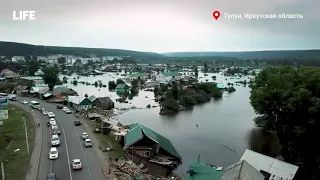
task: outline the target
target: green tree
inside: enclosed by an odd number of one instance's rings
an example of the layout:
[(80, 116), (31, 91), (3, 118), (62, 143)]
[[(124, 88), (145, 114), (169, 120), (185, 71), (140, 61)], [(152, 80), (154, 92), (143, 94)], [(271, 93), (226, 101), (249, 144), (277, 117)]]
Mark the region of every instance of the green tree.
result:
[(61, 64), (65, 64), (66, 62), (66, 58), (64, 57), (59, 57), (58, 59), (58, 63)]
[(39, 62), (34, 60), (31, 60), (27, 62), (28, 70), (30, 76), (34, 76), (35, 72), (37, 72), (40, 66)]
[(252, 86), (251, 97), (251, 103), (256, 113), (262, 115), (267, 123), (265, 128), (277, 135), (281, 147), (281, 154), (288, 162), (300, 166), (295, 179), (303, 179), (314, 180), (320, 178), (319, 173), (320, 162), (319, 141), (320, 136), (319, 131), (320, 127), (320, 123), (319, 119), (320, 115), (320, 71), (318, 68), (306, 67), (299, 68), (287, 67), (279, 67), (275, 68), (266, 68), (258, 74)]
[(204, 73), (207, 73), (208, 71), (208, 65), (206, 61), (204, 64)]
[(154, 96), (157, 97), (159, 96), (161, 92), (160, 93), (160, 89), (159, 86), (155, 86), (154, 91)]
[(53, 67), (48, 67), (50, 68), (44, 68), (43, 71), (44, 75), (43, 73), (43, 79), (46, 84), (48, 84), (49, 89), (50, 87), (51, 92), (56, 84), (57, 85), (60, 81), (58, 77), (58, 72), (57, 68)]
[(122, 79), (118, 78), (120, 79), (117, 79), (116, 83), (117, 85), (120, 84), (125, 84), (125, 83)]
[(108, 85), (109, 90), (114, 90), (117, 86), (117, 85), (114, 81), (110, 81), (109, 80)]
[(176, 82), (173, 82), (171, 90), (173, 98), (176, 100), (178, 100), (179, 96), (179, 90), (178, 86)]

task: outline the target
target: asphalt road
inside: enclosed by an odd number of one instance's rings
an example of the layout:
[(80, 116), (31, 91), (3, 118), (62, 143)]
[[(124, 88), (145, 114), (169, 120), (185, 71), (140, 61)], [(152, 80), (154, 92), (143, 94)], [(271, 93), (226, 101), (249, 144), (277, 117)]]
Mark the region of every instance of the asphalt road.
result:
[[(33, 113), (42, 120), (40, 125), (43, 130), (43, 142), (41, 155), (38, 174), (37, 180), (38, 178), (40, 180), (45, 179), (48, 173), (56, 173), (59, 179), (68, 180), (104, 180), (105, 178), (99, 162), (94, 151), (92, 147), (86, 148), (84, 146), (83, 141), (81, 138), (81, 133), (85, 132), (83, 126), (74, 126), (73, 122), (77, 118), (72, 114), (67, 114), (60, 109), (56, 109), (56, 104), (47, 103), (41, 100), (23, 97), (18, 97), (17, 103), (21, 103), (22, 100), (26, 100), (29, 102), (32, 100), (38, 101), (42, 107), (49, 111), (54, 113), (57, 124), (61, 133), (59, 137), (60, 139), (60, 146), (58, 146), (59, 158), (55, 160), (49, 160), (49, 150), (51, 147), (51, 132), (50, 128), (46, 125), (49, 120), (48, 117), (43, 115), (40, 111), (36, 110), (35, 109)], [(70, 165), (72, 159), (80, 159), (83, 166), (82, 170), (73, 170)], [(32, 110), (29, 104), (25, 104), (26, 109)]]

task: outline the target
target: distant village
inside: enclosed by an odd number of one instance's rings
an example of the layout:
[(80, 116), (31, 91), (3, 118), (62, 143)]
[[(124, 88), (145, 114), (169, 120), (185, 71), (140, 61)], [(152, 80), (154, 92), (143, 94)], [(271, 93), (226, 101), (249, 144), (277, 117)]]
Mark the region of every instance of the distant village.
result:
[[(7, 67), (0, 72), (0, 85), (12, 82), (24, 82), (22, 83), (17, 83), (12, 92), (0, 92), (0, 93), (15, 94), (21, 97), (32, 97), (52, 103), (63, 104), (73, 110), (77, 116), (88, 119), (94, 123), (93, 130), (98, 133), (103, 133), (113, 138), (120, 146), (125, 159), (117, 160), (112, 161), (114, 173), (116, 171), (118, 176), (122, 176), (138, 174), (144, 179), (152, 179), (149, 174), (159, 177), (165, 177), (168, 179), (175, 179), (175, 177), (171, 177), (172, 172), (182, 163), (182, 158), (179, 154), (170, 140), (151, 129), (140, 124), (133, 124), (129, 126), (122, 125), (115, 117), (120, 111), (109, 97), (97, 97), (88, 95), (82, 96), (72, 89), (67, 87), (57, 86), (51, 91), (42, 78), (43, 73), (41, 68), (31, 76), (24, 74), (20, 74)], [(198, 81), (197, 72), (202, 72), (207, 73), (211, 72), (220, 73), (226, 76), (231, 76), (236, 79), (244, 75), (253, 75), (259, 71), (251, 67), (215, 67), (208, 65), (194, 67), (164, 64), (122, 64), (123, 57), (112, 56), (98, 57), (93, 56), (86, 58), (68, 55), (55, 55), (53, 56), (38, 56), (37, 60), (43, 62), (43, 66), (53, 66), (58, 65), (59, 71), (63, 75), (67, 76), (73, 73), (84, 76), (95, 75), (100, 75), (106, 72), (113, 72), (118, 74), (122, 77), (124, 82), (131, 82), (138, 79), (144, 81), (143, 88), (147, 90), (153, 91), (156, 85), (177, 82), (183, 84), (186, 88)], [(292, 180), (297, 172), (298, 167), (294, 165), (286, 163), (282, 157), (269, 157), (247, 149), (239, 160), (239, 161), (227, 167), (220, 167), (201, 161), (201, 155), (190, 165), (185, 180), (225, 180), (248, 179), (262, 180), (266, 179), (279, 180)], [(114, 90), (118, 93), (126, 93), (130, 91), (130, 85), (124, 84), (117, 84)], [(23, 56), (15, 56), (10, 59), (4, 61), (18, 63), (26, 60)], [(217, 88), (221, 90), (228, 90), (225, 84), (217, 83)], [(104, 151), (112, 149), (114, 142), (109, 146), (99, 148)], [(244, 84), (244, 82), (239, 81), (238, 84)], [(88, 64), (84, 69), (83, 64)], [(252, 81), (252, 78), (247, 81)]]

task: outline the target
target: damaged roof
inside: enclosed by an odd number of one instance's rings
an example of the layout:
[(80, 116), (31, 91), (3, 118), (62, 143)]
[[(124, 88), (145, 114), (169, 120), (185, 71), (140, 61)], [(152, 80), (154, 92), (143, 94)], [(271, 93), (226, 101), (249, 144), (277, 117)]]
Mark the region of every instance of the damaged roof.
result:
[(172, 144), (170, 140), (166, 138), (152, 130), (138, 123), (130, 125), (130, 128), (125, 137), (125, 144), (124, 149), (125, 149), (142, 139), (144, 135), (146, 136), (155, 142), (163, 149), (175, 157), (182, 159), (178, 152), (177, 152), (175, 148)]

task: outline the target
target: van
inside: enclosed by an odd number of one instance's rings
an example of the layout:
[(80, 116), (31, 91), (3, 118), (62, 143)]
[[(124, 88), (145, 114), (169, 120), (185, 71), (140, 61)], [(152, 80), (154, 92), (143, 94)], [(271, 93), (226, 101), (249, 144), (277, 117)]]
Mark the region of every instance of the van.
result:
[(51, 145), (54, 146), (59, 146), (60, 144), (60, 140), (58, 136), (59, 135), (52, 135), (51, 141)]

